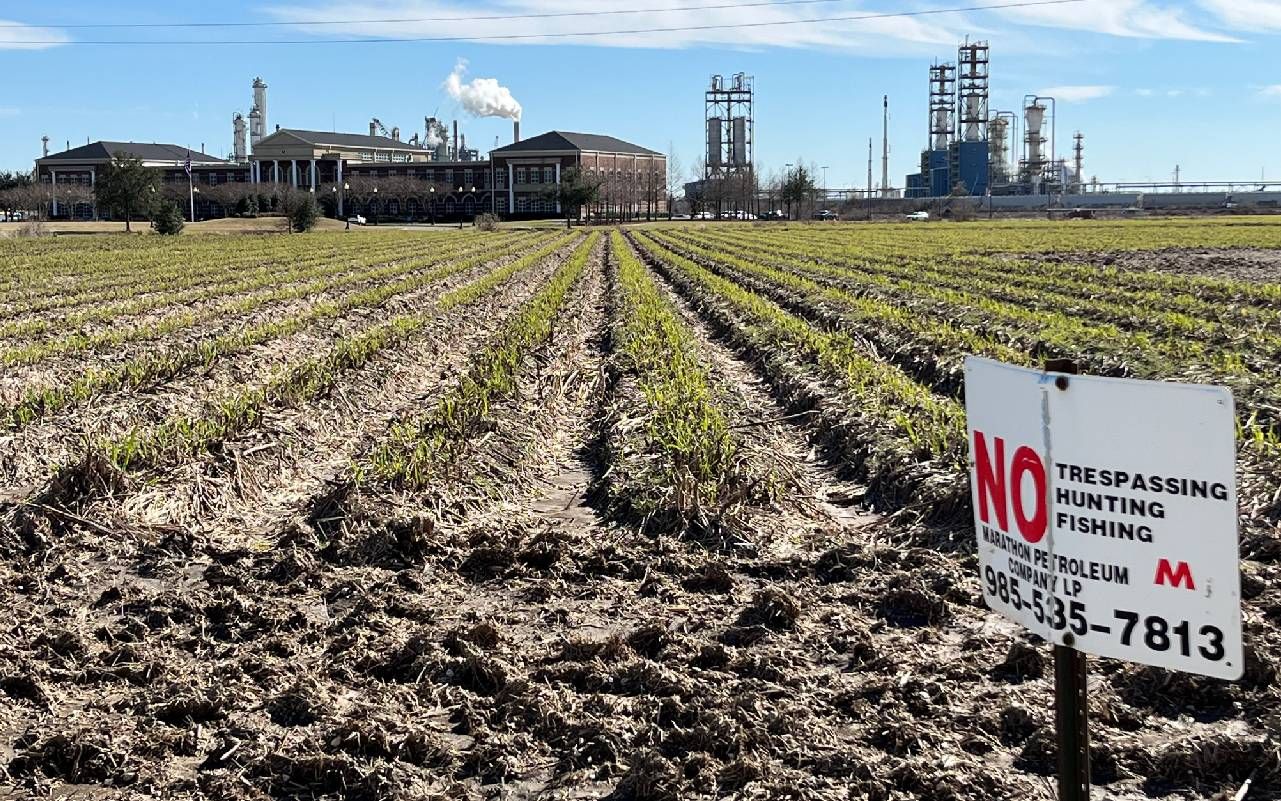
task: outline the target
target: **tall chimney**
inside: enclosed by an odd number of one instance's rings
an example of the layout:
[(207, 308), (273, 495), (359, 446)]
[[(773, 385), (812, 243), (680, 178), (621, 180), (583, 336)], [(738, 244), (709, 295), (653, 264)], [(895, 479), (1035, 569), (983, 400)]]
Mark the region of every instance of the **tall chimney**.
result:
[(369, 124), (369, 136), (373, 138), (376, 134), (376, 124), (372, 120)]
[(513, 143), (519, 143), (521, 139), (520, 132), (520, 121), (516, 119), (513, 123)]
[(392, 132), (392, 140), (399, 142), (400, 140), (400, 131), (399, 127), (393, 127)]
[(456, 161), (460, 159), (459, 146), (459, 132), (456, 118), (453, 122), (453, 159)]
[(883, 147), (882, 170), (882, 197), (889, 197), (889, 153), (888, 130), (888, 97), (886, 94), (883, 99), (884, 118), (883, 121)]
[(49, 154), (49, 137), (46, 135), (42, 137), (42, 144), (43, 156), (41, 157), (47, 158)]

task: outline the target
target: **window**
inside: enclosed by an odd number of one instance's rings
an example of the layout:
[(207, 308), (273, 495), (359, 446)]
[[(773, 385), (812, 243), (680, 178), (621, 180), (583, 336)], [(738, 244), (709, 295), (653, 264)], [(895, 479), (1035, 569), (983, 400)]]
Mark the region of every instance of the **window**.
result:
[(507, 173), (500, 169), (495, 175), (495, 186), (500, 189), (505, 189), (507, 186)]
[(444, 172), (443, 182), (447, 185), (452, 189), (456, 186), (453, 182), (454, 180), (454, 171), (451, 169), (446, 169)]
[(555, 173), (556, 171), (554, 166), (547, 166), (543, 168), (543, 183), (552, 184), (556, 182)]
[(372, 162), (375, 160), (373, 152), (369, 151), (361, 151), (359, 154), (359, 160), (363, 162)]
[(463, 187), (469, 190), (475, 186), (474, 173), (471, 169), (464, 170)]
[(523, 195), (518, 195), (516, 198), (516, 212), (521, 213), (528, 211), (528, 204), (529, 200), (527, 196)]
[(408, 163), (411, 159), (410, 154), (404, 153), (392, 153), (392, 161), (396, 163)]
[(515, 170), (515, 182), (518, 184), (523, 184), (528, 183), (527, 170), (525, 167), (517, 167)]

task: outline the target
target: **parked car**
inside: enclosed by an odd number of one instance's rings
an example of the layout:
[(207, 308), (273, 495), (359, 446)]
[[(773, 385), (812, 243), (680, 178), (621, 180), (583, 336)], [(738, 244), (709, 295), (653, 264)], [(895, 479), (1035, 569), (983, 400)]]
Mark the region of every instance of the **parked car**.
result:
[(909, 221), (929, 221), (930, 217), (929, 213), (925, 211), (918, 211), (906, 215), (906, 219)]
[(812, 217), (814, 220), (831, 221), (839, 220), (839, 216), (834, 212), (828, 209), (823, 209), (813, 213)]
[(699, 212), (693, 215), (691, 219), (700, 220), (711, 220), (716, 219), (716, 215), (711, 212), (703, 211), (705, 212)]

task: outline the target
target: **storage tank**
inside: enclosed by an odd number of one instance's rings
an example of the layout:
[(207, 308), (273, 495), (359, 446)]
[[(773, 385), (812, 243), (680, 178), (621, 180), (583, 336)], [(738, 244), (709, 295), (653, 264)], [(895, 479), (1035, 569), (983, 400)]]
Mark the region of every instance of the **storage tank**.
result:
[(1045, 141), (1043, 130), (1047, 108), (1037, 100), (1028, 105), (1025, 109), (1027, 160), (1030, 165), (1040, 165), (1044, 163), (1045, 157), (1043, 148)]
[(722, 167), (722, 120), (718, 118), (709, 118), (707, 122), (707, 163), (709, 167), (718, 168)]
[(738, 168), (747, 166), (747, 119), (742, 116), (733, 118), (732, 131), (732, 166)]

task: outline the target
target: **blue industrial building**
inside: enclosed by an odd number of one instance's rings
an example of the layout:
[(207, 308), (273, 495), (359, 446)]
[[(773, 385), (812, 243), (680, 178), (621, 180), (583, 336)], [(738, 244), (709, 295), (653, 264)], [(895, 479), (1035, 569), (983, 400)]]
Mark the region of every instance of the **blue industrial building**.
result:
[(905, 196), (909, 198), (945, 197), (957, 192), (972, 196), (981, 196), (988, 192), (991, 180), (991, 147), (988, 135), (988, 115), (989, 49), (986, 42), (967, 42), (958, 51), (958, 67), (951, 64), (936, 64), (930, 68), (930, 147), (921, 153), (920, 172), (907, 176)]

